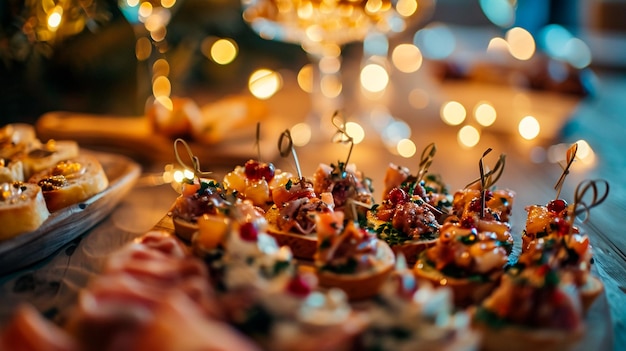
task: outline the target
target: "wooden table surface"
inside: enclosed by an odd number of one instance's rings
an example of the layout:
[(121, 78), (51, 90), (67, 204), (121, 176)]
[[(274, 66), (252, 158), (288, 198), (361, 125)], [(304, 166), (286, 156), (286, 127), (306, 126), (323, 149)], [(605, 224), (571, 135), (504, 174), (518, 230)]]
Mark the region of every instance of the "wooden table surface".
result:
[[(544, 204), (555, 197), (554, 184), (562, 171), (556, 163), (531, 161), (530, 150), (536, 146), (547, 147), (559, 143), (570, 144), (581, 139), (586, 140), (595, 152), (596, 158), (592, 166), (574, 163), (560, 196), (571, 202), (575, 186), (582, 180), (602, 178), (611, 184), (610, 195), (604, 204), (593, 209), (589, 221), (580, 226), (589, 234), (595, 255), (594, 271), (605, 284), (605, 293), (591, 318), (598, 322), (599, 328), (592, 328), (592, 343), (582, 349), (607, 349), (626, 350), (626, 309), (622, 308), (626, 300), (626, 236), (622, 235), (621, 220), (626, 217), (626, 195), (624, 187), (626, 176), (626, 158), (623, 153), (626, 148), (626, 98), (626, 75), (599, 75), (597, 95), (585, 97), (556, 122), (559, 126), (555, 132), (534, 143), (524, 142), (514, 133), (506, 133), (501, 130), (485, 130), (478, 145), (470, 150), (460, 147), (456, 139), (457, 128), (444, 125), (433, 112), (411, 110), (399, 104), (390, 108), (396, 116), (405, 120), (412, 128), (412, 138), (418, 149), (417, 156), (408, 159), (389, 153), (377, 136), (369, 137), (366, 142), (355, 146), (351, 160), (374, 181), (377, 199), (380, 199), (384, 172), (390, 162), (416, 169), (421, 148), (434, 141), (439, 149), (430, 171), (441, 174), (451, 190), (461, 187), (478, 176), (478, 159), (487, 147), (492, 147), (494, 156), (504, 152), (507, 156), (506, 168), (498, 186), (511, 188), (517, 192), (513, 216), (513, 232), (520, 236), (525, 220), (524, 206), (532, 204)], [(160, 172), (167, 161), (146, 166), (141, 181), (109, 216), (86, 234), (68, 244), (60, 251), (48, 259), (32, 267), (0, 278), (0, 325), (8, 319), (13, 307), (19, 302), (30, 302), (51, 319), (62, 319), (64, 311), (74, 302), (77, 292), (94, 275), (98, 274), (104, 260), (109, 253), (148, 230), (162, 218), (177, 195), (169, 185), (150, 185), (151, 176)], [(304, 118), (308, 108), (307, 97), (296, 89), (285, 88), (269, 101), (276, 129), (288, 127), (296, 120)], [(310, 176), (320, 162), (329, 163), (343, 160), (348, 152), (345, 146), (328, 143), (322, 143), (298, 148), (303, 173)], [(277, 167), (295, 171), (290, 159), (276, 159)], [(219, 175), (236, 165), (216, 165), (213, 169)], [(251, 159), (256, 155), (251, 146)]]

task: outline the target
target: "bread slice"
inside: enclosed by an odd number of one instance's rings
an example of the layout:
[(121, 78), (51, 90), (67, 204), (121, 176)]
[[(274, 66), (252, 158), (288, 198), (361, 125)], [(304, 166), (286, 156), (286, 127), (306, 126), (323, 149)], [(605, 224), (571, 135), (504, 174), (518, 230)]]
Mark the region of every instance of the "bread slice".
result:
[(482, 333), (482, 341), (481, 350), (488, 351), (506, 350), (509, 351), (561, 351), (570, 350), (584, 335), (584, 328), (582, 325), (578, 328), (574, 330), (540, 329), (526, 328), (512, 325), (499, 328), (492, 328), (482, 323), (477, 323), (474, 327)]
[(585, 314), (589, 309), (595, 300), (604, 290), (604, 286), (601, 280), (595, 276), (589, 274), (586, 284), (580, 287), (580, 292), (582, 309)]
[(16, 123), (10, 124), (0, 128), (0, 158), (5, 159), (14, 157), (19, 154), (24, 154), (29, 150), (40, 145), (40, 143), (36, 136), (35, 128), (31, 125), (23, 123)]
[(108, 178), (102, 166), (96, 157), (91, 155), (83, 155), (66, 161), (61, 161), (52, 167), (35, 174), (29, 180), (29, 182), (39, 185), (42, 189), (43, 194), (49, 211), (54, 212), (71, 205), (79, 203), (104, 190), (108, 187)]
[(38, 147), (34, 148), (23, 155), (22, 159), (24, 170), (24, 180), (31, 178), (36, 173), (42, 172), (55, 166), (58, 162), (74, 158), (79, 156), (79, 146), (76, 141), (68, 140), (62, 140), (58, 141), (50, 140), (48, 142)]
[(376, 264), (373, 270), (362, 272), (355, 274), (341, 274), (317, 269), (316, 272), (320, 286), (328, 288), (334, 287), (342, 289), (351, 301), (363, 300), (375, 296), (379, 291), (393, 269), (395, 264), (395, 256), (392, 250), (384, 241), (378, 240), (377, 243)]
[(273, 237), (279, 246), (286, 246), (290, 248), (294, 257), (298, 259), (313, 260), (317, 249), (318, 237), (316, 233), (306, 234), (289, 232), (279, 229), (275, 223), (277, 223), (277, 217), (280, 216), (280, 212), (275, 205), (267, 209), (265, 216), (268, 223), (267, 233)]
[(0, 182), (7, 182), (24, 181), (23, 164), (21, 160), (17, 159), (6, 159), (0, 158)]
[(38, 229), (50, 215), (40, 188), (35, 184), (19, 182), (0, 183), (0, 224), (0, 240), (8, 239), (23, 233), (32, 231)]

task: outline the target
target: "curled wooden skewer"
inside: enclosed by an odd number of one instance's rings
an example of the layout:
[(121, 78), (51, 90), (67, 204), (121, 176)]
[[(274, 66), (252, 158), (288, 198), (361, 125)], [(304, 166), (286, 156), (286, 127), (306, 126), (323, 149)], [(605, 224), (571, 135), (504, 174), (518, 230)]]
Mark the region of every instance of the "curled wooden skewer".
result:
[(566, 153), (566, 162), (565, 166), (561, 165), (563, 171), (557, 182), (553, 188), (557, 191), (556, 195), (556, 199), (558, 199), (560, 195), (563, 184), (566, 177), (569, 173), (569, 170), (575, 159), (578, 148), (578, 144), (574, 142), (568, 149)]
[[(179, 164), (184, 168), (192, 171), (197, 178), (200, 178), (212, 174), (212, 172), (208, 171), (202, 171), (201, 168), (200, 162), (197, 156), (194, 155), (190, 147), (186, 141), (181, 138), (177, 138), (174, 142), (174, 150), (176, 159)], [(178, 145), (179, 143), (183, 145), (186, 150), (188, 156), (191, 161), (191, 166), (187, 165), (182, 159), (180, 155)]]
[(419, 168), (416, 181), (419, 182), (421, 181), (428, 171), (428, 170), (431, 165), (437, 150), (434, 142), (426, 146), (422, 152), (420, 159)]
[(345, 120), (341, 114), (337, 110), (332, 117), (332, 123), (337, 130), (333, 136), (332, 141), (336, 143), (340, 143), (344, 144), (349, 143), (350, 147), (345, 162), (339, 162), (338, 166), (341, 177), (345, 179), (345, 169), (349, 162), (354, 145), (354, 141), (352, 137), (347, 132)]
[[(608, 196), (609, 192), (609, 182), (603, 179), (596, 180), (585, 180), (578, 184), (575, 190), (573, 208), (573, 214), (570, 219), (572, 226), (574, 221), (580, 214), (585, 214), (582, 221), (583, 223), (587, 221), (590, 215), (590, 210), (604, 202)], [(592, 194), (590, 203), (585, 202), (584, 198), (588, 193)], [(598, 187), (601, 183), (602, 188)]]
[[(280, 136), (278, 142), (278, 147), (281, 157), (286, 157), (290, 154), (292, 155), (294, 160), (299, 180), (303, 178), (298, 157), (294, 147), (292, 138), (289, 129), (286, 129)], [(285, 143), (285, 138), (287, 142)]]

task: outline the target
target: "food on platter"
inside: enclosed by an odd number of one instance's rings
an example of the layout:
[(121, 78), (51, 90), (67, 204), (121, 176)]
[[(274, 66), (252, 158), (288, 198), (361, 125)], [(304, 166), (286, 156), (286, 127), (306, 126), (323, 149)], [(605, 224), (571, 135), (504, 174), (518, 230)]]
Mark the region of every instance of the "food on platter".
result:
[(205, 214), (210, 215), (217, 215), (227, 210), (230, 205), (230, 201), (234, 200), (219, 183), (212, 179), (196, 178), (190, 179), (185, 179), (181, 186), (181, 193), (177, 198), (169, 212), (172, 218), (175, 232), (178, 236), (188, 241), (192, 238), (193, 234), (198, 230), (198, 218)]
[(18, 155), (24, 154), (40, 144), (40, 141), (37, 139), (34, 127), (28, 124), (18, 123), (8, 124), (0, 128), (0, 158), (5, 159), (14, 157)]
[(303, 259), (312, 260), (317, 249), (318, 237), (316, 231), (316, 214), (334, 211), (333, 196), (329, 193), (323, 193), (318, 196), (313, 189), (313, 184), (305, 178), (292, 178), (282, 187), (274, 189), (273, 194), (274, 205), (268, 209), (265, 216), (268, 222), (268, 233), (274, 237), (280, 246), (284, 245), (290, 247), (295, 257)]
[[(483, 217), (489, 219), (503, 223), (509, 223), (514, 199), (516, 195), (515, 191), (508, 189), (493, 189), (484, 191), (485, 203)], [(453, 212), (457, 217), (462, 218), (470, 214), (480, 214), (481, 210), (481, 190), (476, 188), (469, 187), (456, 191), (453, 196)]]
[(251, 159), (242, 166), (237, 166), (230, 172), (225, 175), (223, 181), (224, 187), (230, 191), (235, 191), (240, 198), (251, 200), (255, 205), (267, 210), (273, 203), (273, 191), (278, 188), (283, 187), (294, 176), (289, 172), (285, 172), (277, 168), (271, 163), (264, 162)]
[(509, 256), (506, 250), (501, 244), (496, 234), (490, 231), (481, 231), (475, 226), (470, 226), (457, 222), (448, 222), (441, 226), (439, 238), (435, 245), (427, 249), (420, 254), (414, 269), (415, 274), (420, 278), (425, 279), (437, 286), (448, 286), (453, 290), (455, 305), (462, 307), (466, 307), (472, 304), (478, 303), (488, 295), (497, 285), (509, 260)]
[(348, 296), (349, 300), (360, 300), (374, 296), (383, 284), (394, 267), (395, 257), (390, 247), (383, 241), (376, 238), (375, 234), (369, 232), (362, 228), (353, 220), (345, 220), (344, 212), (338, 211), (318, 214), (317, 219), (318, 249), (315, 255), (315, 269), (321, 286), (341, 288)]
[(562, 279), (548, 264), (520, 269), (512, 268), (507, 272), (498, 288), (477, 307), (474, 317), (474, 326), (483, 333), (482, 349), (487, 351), (498, 350), (538, 350), (568, 350), (583, 337), (585, 329), (575, 284)]
[(344, 210), (350, 201), (348, 200), (353, 200), (368, 205), (374, 204), (373, 197), (373, 190), (371, 180), (364, 176), (362, 172), (358, 171), (355, 164), (347, 164), (339, 161), (337, 164), (320, 164), (314, 173), (312, 179), (314, 190), (316, 194), (330, 193), (333, 198), (333, 202), (336, 210)]
[(34, 184), (20, 182), (0, 183), (0, 224), (0, 241), (11, 238), (23, 233), (35, 230), (41, 226), (50, 215), (41, 189), (38, 185)]
[(55, 166), (58, 162), (69, 159), (74, 158), (79, 156), (79, 144), (72, 140), (54, 140), (52, 139), (47, 141), (47, 142), (29, 150), (22, 158), (24, 170), (24, 179), (26, 180), (30, 178), (36, 173), (49, 169)]
[(108, 178), (99, 160), (94, 156), (85, 154), (72, 158), (63, 160), (58, 162), (51, 167), (34, 174), (29, 178), (28, 182), (38, 185), (41, 189), (48, 208), (51, 213), (71, 205), (81, 202), (102, 191), (108, 187)]
[(479, 349), (480, 334), (470, 328), (470, 315), (464, 311), (455, 311), (452, 299), (452, 291), (448, 288), (435, 288), (426, 281), (418, 281), (400, 253), (397, 260), (395, 269), (368, 307), (369, 322), (365, 330), (360, 336), (360, 344), (365, 351), (382, 350), (396, 350), (401, 351), (424, 350), (467, 351)]
[(202, 118), (202, 111), (196, 102), (192, 99), (187, 97), (174, 96), (169, 99), (157, 99), (147, 104), (145, 114), (156, 132), (166, 136), (174, 138), (179, 137), (184, 137), (190, 134), (192, 120), (196, 125)]

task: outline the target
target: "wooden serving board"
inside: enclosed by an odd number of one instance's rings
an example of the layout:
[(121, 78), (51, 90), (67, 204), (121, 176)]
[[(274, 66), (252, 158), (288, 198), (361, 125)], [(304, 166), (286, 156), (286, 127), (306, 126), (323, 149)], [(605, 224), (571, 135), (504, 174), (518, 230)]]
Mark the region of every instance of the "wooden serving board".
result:
[(85, 201), (68, 207), (53, 213), (43, 224), (39, 229), (4, 241), (0, 241), (0, 275), (2, 275), (24, 268), (49, 256), (59, 249), (64, 245), (89, 230), (107, 216), (131, 189), (139, 177), (141, 170), (139, 164), (124, 156), (112, 154), (93, 152), (101, 163), (109, 181), (108, 188)]
[[(36, 124), (37, 135), (44, 141), (50, 139), (67, 139), (77, 141), (81, 147), (128, 156), (143, 164), (166, 163), (175, 163), (174, 140), (155, 131), (147, 117), (143, 116), (120, 116), (87, 114), (62, 111), (48, 112), (39, 118)], [(194, 155), (198, 157), (202, 165), (212, 170), (215, 165), (226, 165), (241, 164), (257, 155), (255, 144), (256, 124), (234, 131), (218, 143), (206, 144), (186, 139)], [(264, 159), (273, 160), (278, 154), (276, 143), (277, 138), (263, 137), (260, 142), (260, 147), (263, 153)], [(262, 134), (270, 136), (270, 132), (264, 124)]]

